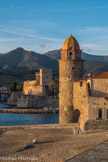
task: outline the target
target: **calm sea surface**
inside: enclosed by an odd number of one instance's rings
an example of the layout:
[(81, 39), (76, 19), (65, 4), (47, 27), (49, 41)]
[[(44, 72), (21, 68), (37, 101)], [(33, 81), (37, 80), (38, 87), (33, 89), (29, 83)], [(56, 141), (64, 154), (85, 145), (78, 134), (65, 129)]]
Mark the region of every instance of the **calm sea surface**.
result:
[[(57, 124), (59, 121), (59, 116), (58, 112), (57, 114), (12, 114), (4, 113), (0, 113), (0, 126), (9, 126), (24, 125), (30, 125), (45, 124)], [(4, 105), (0, 104), (0, 108), (4, 108), (4, 110), (7, 106), (8, 105)]]
[(30, 125), (45, 124), (55, 124), (59, 122), (59, 114), (13, 114), (1, 113), (0, 116), (0, 126), (9, 126), (24, 125)]

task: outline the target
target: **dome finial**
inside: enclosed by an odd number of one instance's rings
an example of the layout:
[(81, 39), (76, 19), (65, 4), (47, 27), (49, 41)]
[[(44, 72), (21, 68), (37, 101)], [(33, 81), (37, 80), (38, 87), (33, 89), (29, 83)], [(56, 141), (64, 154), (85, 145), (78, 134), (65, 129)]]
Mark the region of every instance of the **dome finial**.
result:
[(63, 49), (62, 47), (63, 50), (67, 50), (71, 48), (75, 50), (80, 50), (80, 49), (79, 45), (77, 41), (72, 35), (72, 33), (65, 41), (63, 45)]

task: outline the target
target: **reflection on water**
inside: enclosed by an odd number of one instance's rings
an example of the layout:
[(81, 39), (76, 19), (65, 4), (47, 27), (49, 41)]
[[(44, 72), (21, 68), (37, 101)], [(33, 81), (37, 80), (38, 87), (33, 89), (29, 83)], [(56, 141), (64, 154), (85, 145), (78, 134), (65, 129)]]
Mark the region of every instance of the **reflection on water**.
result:
[(59, 121), (59, 114), (11, 114), (1, 113), (0, 116), (0, 126), (8, 126), (23, 125), (30, 125), (45, 124), (57, 124)]

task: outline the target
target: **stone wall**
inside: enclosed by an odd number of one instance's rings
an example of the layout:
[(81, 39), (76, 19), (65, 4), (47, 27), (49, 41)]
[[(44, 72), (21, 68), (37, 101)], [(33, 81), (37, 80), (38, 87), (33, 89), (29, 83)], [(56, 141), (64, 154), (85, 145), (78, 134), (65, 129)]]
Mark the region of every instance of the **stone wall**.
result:
[(29, 81), (29, 80), (24, 82), (23, 91), (25, 95), (34, 95), (41, 96), (45, 96), (47, 95), (47, 91), (46, 88), (48, 85), (52, 80), (52, 70), (50, 69), (40, 69), (40, 72), (36, 72), (36, 80)]
[(107, 113), (108, 109), (108, 100), (106, 98), (102, 97), (97, 97), (89, 96), (88, 102), (89, 108), (89, 112), (88, 110), (89, 114), (88, 119), (91, 120), (95, 120), (99, 118), (99, 109), (102, 109), (102, 119), (106, 120), (107, 119), (108, 119)]
[(23, 90), (25, 95), (33, 95), (42, 96), (46, 96), (46, 90), (45, 86), (37, 85), (36, 86), (36, 81), (35, 80), (33, 81), (25, 81), (24, 84)]
[[(74, 82), (73, 85), (73, 101), (75, 113), (77, 111), (79, 111), (79, 118), (80, 128), (83, 129), (84, 127), (85, 122), (88, 120), (88, 89), (86, 79), (84, 82), (84, 80), (82, 81)], [(75, 117), (76, 119), (76, 116)]]
[(102, 96), (100, 97), (104, 96), (102, 97), (108, 97), (108, 79), (88, 79), (88, 82), (90, 82), (91, 92), (91, 96)]
[(20, 97), (21, 97), (22, 93), (21, 91), (17, 91), (15, 92), (16, 91), (12, 92), (12, 93), (9, 97), (7, 101), (8, 104), (13, 105), (17, 105), (17, 98)]
[(88, 120), (85, 124), (84, 129), (87, 130), (108, 130), (108, 120), (89, 120), (91, 121)]
[(78, 80), (80, 80), (78, 79), (82, 76), (83, 66), (83, 61), (81, 60), (78, 61), (74, 60), (60, 60), (59, 63), (59, 122), (62, 123), (70, 123), (74, 122), (73, 115), (73, 109), (74, 111), (73, 106), (73, 81)]
[(31, 95), (23, 95), (19, 98), (17, 98), (17, 108), (30, 108), (34, 107), (34, 97)]
[(50, 107), (54, 107), (55, 108), (59, 106), (59, 103), (58, 99), (57, 99), (51, 97), (41, 96), (37, 96), (27, 95), (29, 96), (25, 95), (22, 95), (20, 99), (19, 97), (17, 100), (17, 107), (20, 108), (39, 108)]
[(41, 87), (43, 85), (48, 85), (52, 80), (52, 70), (50, 69), (40, 69), (40, 83)]
[(51, 108), (49, 107), (54, 108), (55, 108), (59, 107), (59, 103), (58, 99), (57, 99), (50, 97), (42, 97), (38, 98), (38, 100), (36, 102), (37, 107), (40, 108), (46, 107)]

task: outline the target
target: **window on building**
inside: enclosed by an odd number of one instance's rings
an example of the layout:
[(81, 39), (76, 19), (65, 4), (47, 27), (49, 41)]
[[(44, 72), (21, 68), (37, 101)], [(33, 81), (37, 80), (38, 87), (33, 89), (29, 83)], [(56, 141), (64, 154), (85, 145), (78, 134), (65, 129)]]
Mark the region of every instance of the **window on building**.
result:
[(108, 120), (108, 108), (106, 114)]
[(69, 58), (70, 59), (72, 59), (72, 53), (70, 51)]
[(84, 86), (83, 85), (83, 82), (80, 82), (80, 87)]
[(91, 95), (90, 83), (88, 83), (88, 91), (90, 97)]
[(71, 69), (74, 70), (74, 67)]
[(45, 77), (48, 78), (48, 76)]
[(99, 109), (98, 114), (98, 118), (101, 119), (102, 119), (102, 109)]

